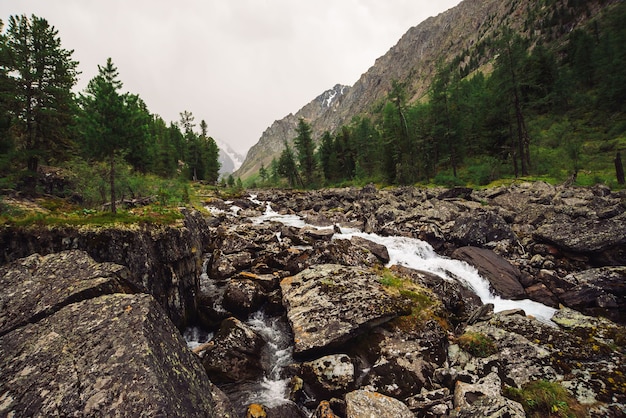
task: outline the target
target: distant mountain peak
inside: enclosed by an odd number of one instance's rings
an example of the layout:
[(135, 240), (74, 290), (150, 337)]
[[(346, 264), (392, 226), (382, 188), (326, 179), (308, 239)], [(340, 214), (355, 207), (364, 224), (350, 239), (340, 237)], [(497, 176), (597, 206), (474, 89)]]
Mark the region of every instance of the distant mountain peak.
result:
[(244, 160), (243, 156), (232, 149), (230, 145), (219, 140), (215, 140), (219, 148), (219, 161), (221, 165), (219, 173), (220, 175), (229, 174), (233, 173), (240, 168)]

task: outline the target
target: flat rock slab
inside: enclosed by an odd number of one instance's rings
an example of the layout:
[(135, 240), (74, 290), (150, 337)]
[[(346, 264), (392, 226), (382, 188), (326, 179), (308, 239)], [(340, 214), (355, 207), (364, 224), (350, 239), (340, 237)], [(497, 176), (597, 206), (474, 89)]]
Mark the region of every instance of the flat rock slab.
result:
[(71, 304), (34, 324), (29, 324), (0, 337), (0, 416), (175, 416), (206, 417), (217, 416), (212, 395), (212, 386), (198, 359), (187, 349), (181, 336), (152, 296), (145, 294), (128, 295), (113, 294)]
[(509, 299), (522, 299), (527, 297), (524, 289), (518, 280), (521, 276), (519, 269), (491, 250), (482, 248), (472, 247), (462, 247), (453, 252), (452, 257), (466, 262), (476, 268), (481, 276), (488, 280), (491, 286), (499, 296)]
[(294, 354), (303, 354), (318, 351), (325, 348), (338, 346), (369, 328), (379, 325), (401, 315), (410, 314), (410, 304), (406, 299), (390, 294), (379, 282), (380, 277), (370, 270), (333, 264), (325, 264), (311, 267), (293, 276), (281, 280), (283, 303), (287, 310), (287, 316), (293, 332), (295, 345)]
[(84, 251), (72, 250), (43, 256), (37, 254), (18, 260), (0, 268), (0, 336), (25, 324), (34, 322), (57, 311), (68, 304), (105, 294), (118, 293), (127, 293), (129, 289), (128, 279), (130, 274), (126, 267), (111, 263), (97, 263)]
[(547, 224), (540, 227), (533, 234), (533, 238), (540, 242), (547, 242), (555, 245), (563, 250), (578, 253), (598, 253), (613, 247), (626, 245), (626, 215), (619, 215), (621, 216), (606, 220), (586, 220), (578, 222), (563, 222)]

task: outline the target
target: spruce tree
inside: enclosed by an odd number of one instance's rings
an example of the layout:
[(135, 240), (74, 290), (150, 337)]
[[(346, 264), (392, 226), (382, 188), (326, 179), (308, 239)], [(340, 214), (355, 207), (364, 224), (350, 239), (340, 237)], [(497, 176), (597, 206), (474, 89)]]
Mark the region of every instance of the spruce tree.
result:
[(316, 173), (317, 165), (315, 155), (315, 147), (312, 136), (312, 130), (310, 125), (302, 118), (300, 118), (296, 131), (297, 135), (294, 142), (297, 154), (299, 169), (305, 185), (309, 187), (313, 186), (317, 183), (316, 178)]
[(118, 78), (118, 70), (113, 64), (111, 58), (108, 58), (105, 66), (98, 66), (99, 72), (89, 83), (85, 92), (80, 99), (82, 109), (79, 120), (81, 133), (84, 139), (87, 154), (98, 159), (108, 160), (109, 166), (109, 177), (111, 201), (111, 212), (116, 213), (115, 165), (116, 157), (121, 155), (128, 147), (129, 143), (128, 128), (129, 115), (125, 106), (124, 98), (119, 92), (123, 84)]
[(71, 60), (73, 51), (62, 48), (58, 31), (45, 20), (34, 15), (30, 19), (24, 15), (9, 17), (7, 32), (2, 46), (2, 98), (5, 107), (12, 116), (12, 130), (27, 161), (29, 171), (36, 172), (41, 158), (63, 157), (70, 144), (68, 130), (73, 118), (72, 106), (75, 101), (71, 90), (76, 82), (78, 62)]

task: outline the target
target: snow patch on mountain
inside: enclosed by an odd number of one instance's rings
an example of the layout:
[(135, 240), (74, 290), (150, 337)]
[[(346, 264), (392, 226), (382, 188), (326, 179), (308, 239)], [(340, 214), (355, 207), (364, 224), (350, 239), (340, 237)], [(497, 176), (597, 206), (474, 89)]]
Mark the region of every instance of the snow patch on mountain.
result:
[(319, 96), (318, 100), (322, 102), (323, 107), (327, 108), (331, 106), (336, 99), (340, 97), (344, 94), (345, 90), (348, 86), (337, 84), (331, 89), (326, 91)]

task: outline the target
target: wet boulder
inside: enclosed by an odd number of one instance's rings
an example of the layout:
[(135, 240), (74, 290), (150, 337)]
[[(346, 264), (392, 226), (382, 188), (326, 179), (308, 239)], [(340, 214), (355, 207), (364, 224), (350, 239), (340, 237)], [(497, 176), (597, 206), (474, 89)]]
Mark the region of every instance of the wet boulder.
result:
[(589, 255), (595, 263), (607, 265), (626, 265), (626, 214), (622, 214), (613, 218), (607, 219), (584, 219), (580, 221), (573, 221), (568, 217), (558, 218), (553, 222), (542, 225), (533, 234), (533, 238), (538, 242), (552, 244), (564, 252)]
[(507, 299), (522, 299), (526, 297), (524, 289), (520, 283), (521, 273), (518, 268), (514, 266), (505, 259), (491, 250), (482, 248), (472, 247), (463, 247), (456, 250), (452, 253), (452, 258), (458, 259), (466, 262), (476, 268), (481, 276), (489, 281), (496, 294)]
[(0, 337), (0, 391), (2, 397), (0, 416), (175, 416), (206, 417), (218, 414), (213, 396), (220, 391), (212, 385), (198, 360), (186, 346), (183, 339), (154, 298), (146, 294), (111, 294), (85, 300), (67, 305), (36, 322), (27, 324)]
[(392, 266), (391, 270), (395, 273), (409, 278), (416, 283), (427, 288), (434, 293), (441, 302), (447, 313), (450, 320), (456, 324), (464, 322), (479, 308), (483, 305), (479, 297), (473, 292), (462, 284), (457, 281), (450, 281), (432, 273), (412, 269), (402, 266)]
[(200, 353), (204, 367), (212, 381), (216, 383), (238, 382), (257, 379), (263, 372), (261, 361), (261, 351), (266, 342), (248, 326), (235, 318), (229, 318), (223, 321), (219, 330), (211, 342), (206, 345)]
[(410, 314), (410, 304), (406, 299), (388, 293), (380, 283), (380, 277), (372, 271), (357, 267), (352, 267), (333, 264), (313, 266), (293, 276), (285, 278), (281, 282), (283, 301), (294, 336), (294, 351), (297, 356), (340, 345), (368, 329), (386, 322), (398, 316)]
[(383, 395), (379, 393), (363, 390), (356, 390), (345, 395), (346, 407), (346, 418), (383, 417), (406, 418), (414, 418), (414, 414), (410, 410), (407, 405), (394, 398)]
[(244, 318), (251, 313), (257, 311), (262, 305), (266, 301), (266, 297), (261, 286), (255, 281), (248, 279), (230, 279), (226, 285), (222, 303), (224, 308), (231, 312)]
[(591, 313), (601, 313), (609, 317), (619, 319), (620, 313), (626, 312), (626, 267), (621, 266), (617, 267), (605, 267), (592, 269), (570, 274), (562, 279), (571, 286), (561, 294), (559, 298), (563, 304), (569, 307)]
[(366, 249), (376, 256), (383, 264), (386, 264), (391, 260), (387, 249), (384, 245), (376, 243), (372, 241), (358, 236), (353, 236), (350, 240), (353, 244), (362, 247)]

